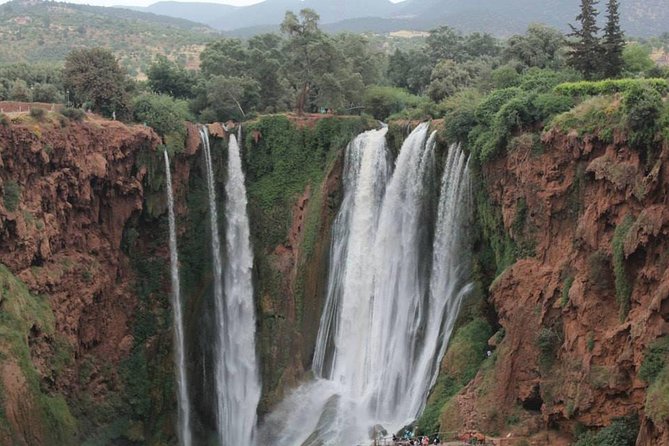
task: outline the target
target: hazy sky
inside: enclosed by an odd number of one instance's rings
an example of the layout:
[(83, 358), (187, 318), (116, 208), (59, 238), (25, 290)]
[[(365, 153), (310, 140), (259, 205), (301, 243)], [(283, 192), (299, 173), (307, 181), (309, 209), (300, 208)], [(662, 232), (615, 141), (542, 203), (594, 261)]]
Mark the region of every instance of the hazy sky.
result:
[[(139, 6), (147, 6), (160, 0), (66, 0), (70, 3), (87, 4), (91, 5), (104, 6), (124, 5)], [(259, 3), (263, 0), (177, 0), (181, 2), (187, 2), (191, 1), (215, 3), (234, 5), (239, 6), (250, 5), (255, 3)], [(397, 3), (404, 0), (389, 0), (394, 3)], [(8, 0), (0, 0), (0, 4), (7, 2)], [(336, 2), (338, 0), (331, 0)]]

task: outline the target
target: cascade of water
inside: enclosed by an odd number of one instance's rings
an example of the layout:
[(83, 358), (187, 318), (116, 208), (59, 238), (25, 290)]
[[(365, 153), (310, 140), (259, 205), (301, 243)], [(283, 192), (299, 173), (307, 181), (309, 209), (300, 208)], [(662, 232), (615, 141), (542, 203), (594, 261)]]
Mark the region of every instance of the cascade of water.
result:
[(166, 185), (168, 206), (171, 285), (171, 302), (173, 310), (174, 350), (175, 363), (177, 371), (178, 432), (180, 446), (190, 446), (192, 442), (192, 436), (190, 426), (190, 411), (187, 382), (187, 375), (185, 363), (185, 346), (180, 291), (176, 227), (171, 174), (169, 157), (166, 150), (164, 154), (166, 177)]
[(255, 443), (256, 413), (261, 391), (260, 380), (255, 345), (255, 331), (256, 327), (252, 280), (253, 255), (250, 243), (250, 231), (247, 210), (247, 200), (239, 146), (234, 135), (230, 135), (228, 147), (228, 173), (225, 187), (226, 195), (226, 248), (227, 254), (224, 272), (224, 286), (225, 304), (219, 317), (224, 319), (226, 328), (222, 353), (222, 361), (224, 365), (223, 388), (223, 400), (218, 403), (222, 414), (222, 445), (251, 445)]
[[(371, 307), (372, 283), (366, 260), (373, 248), (380, 206), (389, 170), (385, 140), (387, 128), (363, 133), (353, 140), (347, 149), (344, 170), (344, 182), (346, 186), (340, 210), (333, 225), (330, 254), (330, 268), (326, 300), (319, 329), (312, 368), (318, 376), (330, 379), (334, 373), (342, 374), (341, 365), (347, 362), (341, 355), (349, 355), (355, 357), (366, 356), (354, 348), (347, 350), (335, 347), (350, 343), (364, 349), (364, 344), (354, 339), (347, 339), (348, 335), (362, 336), (368, 326)], [(343, 306), (342, 297), (355, 291), (361, 292), (359, 301)], [(332, 367), (333, 363), (340, 367), (336, 372)]]
[(215, 362), (214, 368), (216, 388), (218, 426), (219, 436), (222, 442), (224, 433), (223, 429), (225, 420), (224, 410), (225, 392), (225, 377), (226, 373), (223, 361), (222, 352), (225, 342), (225, 329), (224, 320), (220, 315), (224, 313), (223, 276), (223, 269), (218, 222), (218, 213), (216, 199), (215, 181), (209, 141), (208, 129), (204, 126), (199, 128), (205, 158), (209, 206), (211, 241), (213, 264), (213, 277), (214, 299), (216, 315), (216, 346), (214, 358)]
[(393, 174), (386, 186), (387, 172), (384, 131), (370, 132), (360, 136), (348, 146), (342, 207), (333, 227), (333, 234), (328, 292), (318, 337), (313, 367), (319, 379), (303, 386), (287, 399), (268, 417), (261, 434), (274, 445), (340, 445), (355, 444), (368, 438), (370, 429), (378, 424), (393, 432), (414, 419), (423, 407), (445, 349), (463, 295), (467, 292), (460, 255), (465, 242), (463, 235), (463, 221), (469, 211), (468, 182), (464, 154), (455, 146), (450, 149), (442, 182), (437, 221), (433, 241), (427, 219), (433, 181), (435, 134), (429, 135), (427, 124), (420, 124), (404, 142)]

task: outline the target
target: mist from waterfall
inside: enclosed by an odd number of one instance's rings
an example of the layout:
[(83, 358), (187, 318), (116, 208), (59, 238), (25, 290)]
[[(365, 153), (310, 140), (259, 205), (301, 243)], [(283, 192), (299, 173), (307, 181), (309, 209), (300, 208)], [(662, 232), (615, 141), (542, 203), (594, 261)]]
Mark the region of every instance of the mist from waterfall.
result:
[(222, 247), (219, 235), (217, 202), (213, 164), (207, 128), (201, 126), (200, 131), (206, 164), (211, 234), (211, 247), (213, 255), (213, 271), (216, 344), (214, 360), (217, 424), (219, 445), (226, 446), (255, 444), (256, 415), (261, 389), (255, 346), (255, 307), (253, 298), (252, 275), (253, 257), (250, 242), (250, 232), (247, 211), (247, 200), (239, 146), (234, 135), (230, 136), (228, 147), (228, 167), (225, 188), (226, 197), (225, 218), (226, 223), (225, 242), (226, 262), (222, 260)]
[(175, 214), (170, 164), (168, 152), (164, 150), (169, 229), (170, 267), (171, 279), (171, 304), (173, 311), (174, 351), (174, 357), (176, 369), (178, 417), (177, 430), (180, 446), (192, 446), (192, 436), (190, 424), (190, 409), (188, 391), (188, 385), (185, 358), (184, 323), (183, 323), (177, 242)]
[(313, 369), (316, 379), (301, 386), (268, 416), (261, 430), (261, 439), (270, 444), (281, 446), (353, 445), (368, 440), (372, 429), (379, 425), (392, 432), (413, 421), (420, 414), (434, 382), (463, 297), (467, 292), (466, 226), (471, 208), (469, 181), (466, 156), (456, 145), (449, 148), (441, 184), (434, 228), (434, 199), (437, 194), (435, 136), (426, 122), (418, 126), (403, 143), (390, 178), (384, 129), (367, 132), (357, 137), (347, 148), (344, 176), (344, 196), (340, 210), (333, 226), (328, 289), (314, 356)]

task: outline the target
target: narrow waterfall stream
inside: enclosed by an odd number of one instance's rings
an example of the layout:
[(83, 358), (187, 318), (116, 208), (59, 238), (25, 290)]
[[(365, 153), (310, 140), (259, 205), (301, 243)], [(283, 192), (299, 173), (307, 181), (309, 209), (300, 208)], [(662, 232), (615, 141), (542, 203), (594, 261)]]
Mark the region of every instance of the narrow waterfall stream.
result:
[(192, 446), (192, 436), (190, 424), (190, 405), (188, 393), (188, 385), (185, 358), (184, 323), (183, 323), (177, 242), (172, 182), (170, 164), (168, 153), (164, 151), (169, 228), (170, 267), (171, 277), (171, 305), (173, 309), (174, 355), (176, 370), (178, 414), (178, 435), (181, 446)]
[(223, 399), (218, 408), (222, 411), (223, 445), (251, 445), (255, 443), (256, 412), (261, 393), (260, 380), (255, 345), (255, 334), (256, 326), (252, 279), (253, 257), (250, 241), (250, 231), (247, 210), (247, 199), (241, 162), (240, 148), (234, 135), (230, 135), (228, 147), (228, 165), (226, 185), (226, 259), (224, 271), (224, 308), (216, 308), (223, 311), (218, 315), (225, 323), (222, 354), (224, 388), (222, 389)]
[(239, 147), (234, 135), (230, 136), (228, 148), (228, 162), (225, 215), (226, 225), (225, 239), (226, 261), (222, 261), (221, 244), (219, 234), (217, 202), (212, 158), (207, 128), (201, 126), (200, 133), (206, 162), (211, 234), (211, 247), (213, 254), (213, 272), (216, 328), (215, 368), (214, 366), (217, 407), (217, 427), (220, 446), (253, 445), (255, 440), (256, 412), (261, 390), (255, 345), (255, 309), (251, 276), (253, 263), (247, 207), (247, 200)]
[(420, 414), (434, 381), (463, 297), (469, 289), (466, 283), (465, 228), (469, 212), (469, 181), (465, 156), (456, 145), (449, 148), (439, 196), (436, 226), (432, 228), (431, 201), (436, 194), (435, 133), (430, 134), (428, 124), (420, 124), (402, 145), (390, 179), (384, 129), (363, 133), (347, 147), (344, 177), (344, 199), (333, 227), (328, 289), (314, 356), (313, 368), (316, 379), (301, 386), (267, 417), (260, 434), (264, 443), (282, 446), (353, 445), (369, 440), (371, 430), (380, 424), (390, 433), (411, 422)]

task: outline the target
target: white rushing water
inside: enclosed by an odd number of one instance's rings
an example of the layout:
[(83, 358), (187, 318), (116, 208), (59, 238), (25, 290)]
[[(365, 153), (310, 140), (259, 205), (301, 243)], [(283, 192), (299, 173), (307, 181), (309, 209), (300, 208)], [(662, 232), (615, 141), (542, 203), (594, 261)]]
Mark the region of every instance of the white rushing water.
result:
[(177, 373), (176, 379), (177, 383), (178, 423), (177, 430), (181, 446), (192, 446), (192, 437), (190, 425), (190, 411), (185, 360), (185, 347), (180, 286), (175, 215), (170, 164), (168, 153), (164, 151), (166, 178), (166, 185), (168, 205), (170, 261), (171, 283), (171, 303), (173, 310), (174, 350), (174, 356)]
[(225, 309), (220, 316), (224, 318), (226, 327), (223, 347), (224, 380), (223, 401), (219, 403), (219, 408), (222, 412), (222, 444), (227, 446), (244, 445), (253, 445), (255, 441), (256, 413), (261, 391), (260, 380), (255, 345), (256, 324), (252, 280), (253, 256), (250, 241), (250, 231), (247, 210), (247, 200), (239, 146), (234, 135), (230, 135), (228, 147), (228, 162), (227, 179), (225, 187), (227, 201), (225, 210), (226, 224), (226, 260), (224, 272)]
[(251, 274), (253, 264), (247, 208), (247, 201), (239, 147), (234, 135), (230, 136), (228, 148), (228, 168), (225, 188), (226, 194), (226, 261), (224, 266), (221, 255), (221, 244), (218, 231), (218, 217), (214, 174), (208, 136), (206, 127), (201, 127), (200, 132), (204, 149), (210, 210), (211, 242), (213, 257), (213, 272), (216, 325), (215, 374), (219, 444), (223, 446), (247, 445), (252, 446), (255, 442), (256, 411), (260, 396), (261, 387), (255, 349), (255, 312)]
[(328, 290), (313, 362), (316, 379), (300, 387), (268, 416), (260, 436), (268, 443), (281, 446), (352, 445), (368, 441), (373, 427), (379, 425), (392, 432), (413, 421), (423, 408), (453, 327), (462, 298), (467, 291), (464, 251), (465, 227), (470, 210), (469, 185), (465, 156), (457, 146), (450, 147), (443, 176), (433, 238), (428, 204), (434, 195), (435, 155), (435, 134), (429, 135), (428, 124), (420, 124), (404, 142), (389, 181), (384, 130), (368, 132), (357, 137), (347, 148), (343, 202), (333, 227)]

